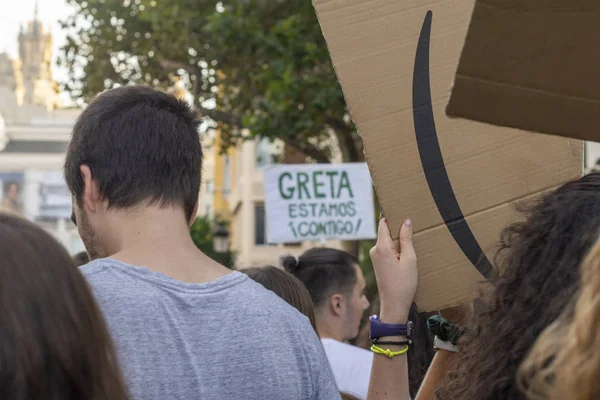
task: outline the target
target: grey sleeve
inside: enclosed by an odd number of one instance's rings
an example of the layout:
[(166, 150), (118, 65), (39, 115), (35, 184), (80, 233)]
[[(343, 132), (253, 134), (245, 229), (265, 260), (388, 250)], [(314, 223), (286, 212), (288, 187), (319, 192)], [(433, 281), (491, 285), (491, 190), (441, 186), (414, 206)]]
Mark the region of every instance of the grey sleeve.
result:
[(321, 343), (317, 337), (317, 347), (314, 372), (313, 376), (315, 377), (314, 386), (315, 393), (314, 394), (313, 399), (320, 400), (341, 400), (341, 395), (336, 383), (332, 370)]
[(341, 400), (341, 395), (339, 391), (335, 382), (333, 374), (328, 364), (326, 364), (319, 374), (318, 379), (316, 383), (316, 391), (314, 399), (321, 400)]

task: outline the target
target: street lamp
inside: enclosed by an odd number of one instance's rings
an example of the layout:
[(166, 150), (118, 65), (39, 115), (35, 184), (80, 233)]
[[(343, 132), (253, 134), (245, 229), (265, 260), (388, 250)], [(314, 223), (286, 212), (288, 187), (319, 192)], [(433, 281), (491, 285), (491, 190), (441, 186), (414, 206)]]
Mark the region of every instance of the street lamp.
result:
[(216, 253), (221, 254), (227, 253), (229, 250), (229, 238), (230, 234), (226, 226), (219, 221), (217, 221), (215, 227), (213, 231), (213, 249)]

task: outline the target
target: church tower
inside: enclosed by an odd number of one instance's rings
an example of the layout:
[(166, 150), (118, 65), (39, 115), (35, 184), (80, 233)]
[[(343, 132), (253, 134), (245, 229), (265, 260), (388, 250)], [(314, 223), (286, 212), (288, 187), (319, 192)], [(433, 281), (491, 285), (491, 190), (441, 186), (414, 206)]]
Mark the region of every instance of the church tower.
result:
[(56, 102), (56, 97), (55, 84), (52, 78), (51, 68), (53, 39), (50, 31), (45, 31), (42, 23), (38, 17), (38, 1), (36, 0), (35, 4), (34, 19), (30, 21), (25, 29), (21, 26), (21, 31), (18, 38), (21, 67), (23, 99), (23, 105), (28, 106), (28, 105), (41, 106), (51, 110)]

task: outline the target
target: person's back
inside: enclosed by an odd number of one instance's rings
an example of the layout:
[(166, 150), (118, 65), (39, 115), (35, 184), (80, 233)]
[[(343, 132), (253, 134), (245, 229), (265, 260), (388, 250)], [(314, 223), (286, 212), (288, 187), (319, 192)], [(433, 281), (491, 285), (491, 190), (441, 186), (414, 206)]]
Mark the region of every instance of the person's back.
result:
[(325, 398), (336, 389), (333, 381), (327, 379), (327, 359), (323, 356), (314, 331), (306, 318), (286, 303), (241, 273), (235, 272), (211, 282), (200, 284), (184, 283), (141, 267), (135, 267), (109, 259), (99, 259), (81, 268), (96, 294), (107, 319), (120, 359), (124, 374), (136, 399), (300, 399)]
[(74, 219), (92, 262), (81, 268), (100, 304), (117, 348), (117, 355), (133, 398), (137, 400), (174, 399), (337, 399), (339, 395), (323, 350), (308, 320), (276, 296), (239, 273), (228, 270), (199, 251), (191, 240), (188, 229), (195, 216), (200, 182), (201, 152), (198, 134), (198, 121), (187, 105), (171, 96), (142, 87), (127, 87), (106, 92), (95, 99), (81, 115), (75, 126), (65, 165), (65, 177), (74, 198)]

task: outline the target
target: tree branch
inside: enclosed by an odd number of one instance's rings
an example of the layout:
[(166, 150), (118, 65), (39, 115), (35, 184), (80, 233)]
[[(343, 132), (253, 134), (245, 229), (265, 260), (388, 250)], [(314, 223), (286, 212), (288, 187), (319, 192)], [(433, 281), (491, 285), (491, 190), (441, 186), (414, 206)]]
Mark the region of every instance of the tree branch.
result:
[(198, 73), (197, 69), (192, 65), (183, 63), (181, 62), (161, 58), (158, 60), (159, 64), (163, 69), (168, 70), (173, 70), (182, 69), (186, 70), (189, 74), (195, 75)]
[(198, 104), (194, 107), (200, 112), (202, 116), (208, 117), (216, 122), (220, 122), (223, 123), (240, 128), (244, 128), (243, 127), (242, 119), (232, 113), (218, 110), (216, 109), (209, 109), (205, 108)]
[(352, 131), (351, 127), (348, 126), (343, 120), (329, 116), (326, 116), (324, 119), (325, 124), (329, 125), (331, 128), (337, 131), (350, 134)]
[(279, 139), (299, 151), (303, 153), (314, 160), (319, 163), (330, 163), (330, 161), (326, 154), (315, 146), (309, 143), (304, 143), (292, 137), (287, 136), (285, 137), (280, 137)]
[[(330, 161), (324, 152), (312, 144), (303, 142), (293, 137), (287, 136), (277, 138), (319, 163), (329, 163)], [(217, 122), (223, 123), (240, 128), (244, 128), (241, 118), (240, 118), (232, 113), (222, 111), (214, 109), (207, 109), (198, 104), (197, 103), (196, 108), (203, 116), (208, 117)]]
[[(197, 102), (194, 106), (203, 117), (208, 117), (214, 121), (240, 128), (244, 128), (242, 120), (240, 117), (232, 113), (214, 109), (207, 109)], [(329, 163), (330, 161), (326, 154), (317, 147), (309, 143), (303, 142), (292, 137), (280, 137), (279, 139), (319, 163)], [(183, 69), (192, 74), (198, 73), (194, 66), (166, 59), (159, 59), (160, 66), (165, 69)], [(346, 126), (346, 130), (350, 133), (350, 129)], [(199, 93), (194, 93), (195, 99)], [(341, 120), (341, 124), (345, 125)]]
[(362, 161), (361, 153), (353, 136), (354, 130), (346, 124), (343, 120), (331, 117), (326, 117), (323, 121), (333, 129), (338, 140), (341, 152), (343, 157), (343, 161), (350, 162), (355, 162)]

